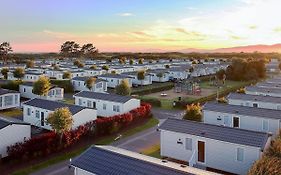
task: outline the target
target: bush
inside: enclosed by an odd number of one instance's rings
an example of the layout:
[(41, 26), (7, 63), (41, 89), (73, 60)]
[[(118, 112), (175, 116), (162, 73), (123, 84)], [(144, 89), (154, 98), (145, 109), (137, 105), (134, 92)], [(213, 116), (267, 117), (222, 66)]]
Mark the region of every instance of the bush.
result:
[(50, 80), (51, 84), (57, 85), (58, 87), (63, 88), (65, 93), (70, 93), (74, 92), (73, 86), (70, 80)]
[(199, 103), (197, 104), (195, 104), (187, 105), (186, 113), (184, 117), (183, 118), (187, 120), (189, 120), (201, 122), (202, 120), (202, 116), (201, 107)]
[(1, 85), (1, 88), (12, 90), (19, 91), (19, 85), (23, 83), (21, 80), (12, 80), (14, 81), (9, 81), (8, 83)]
[(161, 107), (161, 101), (158, 99), (151, 98), (149, 99), (143, 99), (140, 101), (144, 102), (149, 103), (153, 106), (157, 107)]
[(172, 89), (174, 86), (174, 84), (170, 84), (166, 86), (155, 87), (150, 89), (145, 89), (133, 92), (132, 93), (132, 94), (143, 95), (154, 93), (168, 90)]

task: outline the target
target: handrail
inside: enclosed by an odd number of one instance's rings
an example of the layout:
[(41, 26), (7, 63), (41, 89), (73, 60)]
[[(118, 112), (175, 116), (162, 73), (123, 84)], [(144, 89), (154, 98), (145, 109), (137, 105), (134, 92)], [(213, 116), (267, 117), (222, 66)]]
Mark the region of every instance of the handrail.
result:
[(192, 155), (189, 160), (189, 166), (193, 167), (194, 164), (196, 164), (195, 157), (196, 153), (195, 155), (196, 151), (195, 149), (192, 153)]

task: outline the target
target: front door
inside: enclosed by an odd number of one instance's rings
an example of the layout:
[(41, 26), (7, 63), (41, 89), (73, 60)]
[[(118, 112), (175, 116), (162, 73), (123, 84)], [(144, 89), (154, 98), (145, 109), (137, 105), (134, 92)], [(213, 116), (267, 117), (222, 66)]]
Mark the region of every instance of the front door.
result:
[(95, 110), (96, 106), (96, 102), (93, 102), (93, 107)]
[(198, 141), (198, 162), (205, 163), (205, 142), (201, 141)]
[(44, 119), (45, 121), (44, 116), (44, 112), (41, 112), (41, 126), (44, 126), (45, 122)]

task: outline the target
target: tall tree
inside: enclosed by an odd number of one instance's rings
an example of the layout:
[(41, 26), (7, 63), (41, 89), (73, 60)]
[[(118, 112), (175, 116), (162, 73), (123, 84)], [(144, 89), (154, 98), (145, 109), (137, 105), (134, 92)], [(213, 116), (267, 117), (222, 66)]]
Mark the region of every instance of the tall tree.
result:
[(90, 58), (94, 57), (98, 52), (98, 50), (93, 44), (89, 43), (88, 44), (84, 44), (81, 48), (81, 51), (80, 51), (82, 55)]
[(71, 72), (67, 71), (63, 73), (63, 79), (71, 79)]
[(33, 60), (28, 60), (26, 63), (26, 67), (28, 68), (32, 68), (36, 65), (35, 64)]
[(59, 108), (54, 111), (55, 112), (49, 113), (49, 114), (47, 118), (47, 123), (51, 125), (52, 129), (60, 136), (60, 145), (62, 142), (62, 138), (64, 133), (70, 130), (73, 124), (73, 119), (72, 114), (69, 109), (68, 107), (62, 107), (64, 108)]
[(86, 87), (90, 90), (92, 89), (93, 85), (96, 81), (96, 79), (97, 78), (91, 77), (87, 79), (85, 83), (86, 83)]
[(139, 58), (138, 63), (139, 64), (143, 64), (143, 60), (144, 62), (143, 58)]
[(33, 88), (33, 93), (37, 95), (43, 96), (47, 96), (49, 91), (51, 87), (51, 84), (49, 78), (45, 76), (40, 76), (40, 77), (35, 83), (34, 81)]
[(5, 65), (7, 62), (7, 61), (9, 53), (13, 52), (12, 47), (11, 48), (10, 43), (6, 42), (4, 42), (0, 44), (0, 56), (4, 63)]
[(141, 71), (138, 71), (137, 75), (137, 79), (140, 80), (142, 85), (143, 85), (143, 81), (145, 78), (145, 71), (143, 70), (139, 70)]
[(90, 68), (90, 69), (95, 70), (97, 69), (97, 66), (96, 65), (92, 65)]
[(126, 57), (123, 56), (119, 58), (119, 63), (121, 64), (125, 64), (126, 62)]
[(134, 60), (132, 59), (130, 59), (129, 62), (130, 65), (133, 65), (134, 64)]
[(5, 67), (1, 69), (1, 73), (4, 77), (4, 79), (7, 79), (8, 74), (9, 70), (7, 67)]
[(184, 117), (183, 118), (187, 120), (198, 121), (199, 123), (202, 119), (202, 115), (201, 108), (200, 104), (190, 104), (192, 105), (187, 105), (186, 113)]
[(16, 68), (13, 72), (14, 77), (18, 79), (20, 79), (24, 77), (25, 71), (23, 68)]
[(116, 89), (116, 94), (126, 96), (131, 94), (131, 88), (129, 84), (129, 80), (127, 79), (123, 79), (125, 80), (122, 80), (120, 84), (116, 86), (115, 91)]
[(85, 67), (84, 66), (84, 65), (80, 60), (76, 60), (72, 63), (79, 68)]
[(80, 51), (79, 48), (80, 48), (79, 44), (74, 41), (67, 41), (61, 45), (60, 54), (64, 56), (71, 57), (76, 57), (78, 56)]
[(160, 80), (164, 75), (164, 73), (160, 72), (155, 75), (159, 78), (159, 82)]

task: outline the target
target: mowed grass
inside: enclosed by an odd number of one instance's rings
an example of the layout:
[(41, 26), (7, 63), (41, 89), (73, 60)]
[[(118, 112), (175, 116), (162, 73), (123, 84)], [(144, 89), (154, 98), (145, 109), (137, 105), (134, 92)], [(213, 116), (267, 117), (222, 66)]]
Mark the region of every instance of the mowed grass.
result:
[(4, 117), (16, 117), (24, 115), (23, 114), (22, 109), (16, 108), (12, 109), (8, 109), (0, 111), (0, 115)]
[[(17, 172), (12, 173), (12, 175), (27, 175), (39, 170), (58, 163), (69, 159), (75, 157), (79, 155), (92, 145), (88, 145), (86, 146), (62, 155), (54, 157), (48, 160), (25, 168), (21, 170), (15, 171)], [(122, 138), (125, 138), (133, 135), (139, 132), (143, 131), (152, 127), (156, 126), (159, 122), (156, 118), (152, 117), (147, 122), (140, 126), (124, 131), (119, 133), (122, 134)], [(109, 136), (94, 142), (94, 144), (99, 145), (108, 145), (114, 142), (114, 140), (116, 137), (116, 135), (112, 136)]]
[(141, 154), (142, 154), (153, 157), (161, 159), (160, 150), (160, 144), (155, 144), (157, 145), (154, 145), (142, 151), (141, 150)]

